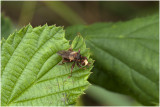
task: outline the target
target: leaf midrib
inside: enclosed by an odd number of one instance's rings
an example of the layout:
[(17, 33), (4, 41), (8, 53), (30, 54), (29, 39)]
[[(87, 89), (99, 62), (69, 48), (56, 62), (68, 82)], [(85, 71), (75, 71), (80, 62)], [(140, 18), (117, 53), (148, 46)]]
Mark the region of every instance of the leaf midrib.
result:
[[(144, 45), (138, 41), (137, 41), (135, 40), (137, 43), (143, 47), (148, 49), (148, 50), (152, 51), (157, 54), (159, 54), (159, 51), (157, 51)], [(121, 38), (123, 39), (119, 38), (102, 38), (104, 39), (100, 38), (98, 39), (100, 41), (106, 39), (106, 40), (109, 39), (115, 39), (124, 40), (128, 40), (128, 38)], [(89, 40), (97, 40), (96, 38), (91, 38), (93, 39), (86, 39)], [(155, 40), (155, 42), (158, 42), (160, 40)], [(147, 39), (145, 40), (149, 40), (151, 39)], [(134, 39), (132, 39), (130, 40), (134, 40)], [(136, 39), (138, 40), (138, 38)], [(129, 39), (130, 39), (130, 38), (129, 37)]]
[[(93, 37), (94, 34), (90, 33), (92, 34), (86, 34), (89, 36), (86, 36), (90, 38), (93, 39), (91, 38), (102, 39), (108, 39), (106, 38), (116, 39), (126, 39), (124, 38), (129, 39), (142, 39), (149, 40), (147, 39), (152, 40), (156, 40), (160, 41), (158, 39), (144, 38), (142, 38), (131, 37), (127, 36), (129, 35), (136, 32), (137, 31), (138, 31), (144, 28), (149, 27), (152, 25), (157, 24), (158, 26), (159, 21), (155, 21), (154, 23), (150, 23), (146, 25), (140, 27), (136, 29), (125, 34), (120, 34), (118, 35), (123, 35), (123, 38), (122, 38), (118, 36), (108, 36), (107, 38), (105, 36), (101, 37), (103, 36), (97, 36)], [(84, 28), (82, 32), (86, 32)], [(110, 28), (111, 30), (113, 29), (111, 28)], [(105, 27), (105, 29), (106, 29), (106, 28)]]

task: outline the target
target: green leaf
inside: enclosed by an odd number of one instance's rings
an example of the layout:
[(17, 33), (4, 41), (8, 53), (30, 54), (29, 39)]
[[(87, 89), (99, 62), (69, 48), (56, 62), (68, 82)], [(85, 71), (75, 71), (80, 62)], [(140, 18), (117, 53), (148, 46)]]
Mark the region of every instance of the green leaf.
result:
[[(34, 28), (30, 25), (29, 25), (9, 36), (8, 40), (3, 40), (2, 49), (2, 66), (1, 71), (2, 69), (1, 75), (2, 79), (1, 92), (1, 105), (4, 106), (54, 106), (71, 105), (75, 104), (77, 99), (89, 85), (89, 83), (87, 80), (91, 70), (93, 66), (91, 65), (85, 69), (81, 69), (76, 66), (73, 70), (72, 77), (68, 78), (70, 74), (71, 67), (72, 63), (67, 63), (60, 65), (62, 58), (57, 53), (58, 51), (63, 50), (68, 50), (70, 47), (69, 42), (64, 38), (65, 34), (64, 30), (60, 27), (52, 26), (45, 25), (41, 27), (41, 26)], [(77, 36), (72, 44), (73, 50), (77, 50), (81, 49), (81, 54), (86, 55), (89, 59), (89, 52), (81, 36)], [(91, 63), (93, 62), (90, 58), (89, 61)]]
[(159, 103), (159, 61), (158, 63), (159, 55), (159, 15), (155, 15), (142, 18), (137, 18), (126, 22), (110, 23), (99, 23), (88, 26), (83, 26), (83, 25), (68, 27), (66, 30), (66, 38), (71, 39), (77, 34), (75, 33), (79, 32), (84, 36), (86, 44), (91, 50), (93, 59), (95, 60), (95, 66), (93, 70), (93, 74), (90, 76), (89, 81), (94, 84), (98, 85), (105, 88), (105, 89), (129, 95), (135, 98), (140, 102), (145, 105), (154, 105), (155, 103)]
[(1, 17), (1, 37), (6, 39), (9, 35), (10, 34), (12, 33), (14, 28), (12, 22), (11, 24), (11, 20), (7, 17), (3, 15), (5, 14), (2, 14)]

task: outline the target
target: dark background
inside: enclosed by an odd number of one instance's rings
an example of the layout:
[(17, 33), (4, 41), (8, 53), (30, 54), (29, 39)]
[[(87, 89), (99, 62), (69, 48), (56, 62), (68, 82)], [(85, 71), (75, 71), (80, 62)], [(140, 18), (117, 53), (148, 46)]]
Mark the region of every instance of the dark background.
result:
[[(98, 22), (110, 22), (125, 21), (138, 17), (142, 17), (151, 15), (159, 11), (159, 2), (157, 1), (123, 1), (67, 1), (66, 2), (62, 1), (59, 2), (53, 1), (48, 2), (44, 1), (3, 1), (1, 3), (2, 13), (6, 16), (10, 18), (10, 19), (13, 23), (15, 27), (15, 28), (19, 28), (30, 23), (33, 27), (46, 24), (51, 25), (55, 24), (58, 26), (62, 26), (67, 27), (72, 25), (81, 24), (89, 25)], [(86, 106), (108, 106), (106, 105), (113, 106), (119, 106), (117, 105), (128, 106), (141, 105), (133, 99), (128, 96), (125, 96), (120, 94), (107, 91), (99, 87), (92, 85), (86, 92), (86, 94), (81, 97), (78, 101), (77, 105)]]
[(2, 4), (2, 13), (11, 18), (12, 21), (16, 24), (23, 26), (29, 23), (29, 22), (34, 26), (43, 25), (47, 23), (48, 25), (52, 25), (54, 24), (64, 26), (66, 27), (71, 25), (78, 24), (91, 24), (97, 22), (110, 22), (123, 21), (131, 19), (136, 17), (140, 17), (150, 15), (158, 11), (159, 3), (158, 1), (138, 1), (140, 2), (134, 1), (126, 1), (124, 2), (120, 1), (114, 2), (116, 1), (67, 1), (63, 2), (49, 1), (50, 2), (42, 1), (34, 1), (36, 2), (30, 1), (12, 1), (14, 2), (8, 1), (3, 1)]

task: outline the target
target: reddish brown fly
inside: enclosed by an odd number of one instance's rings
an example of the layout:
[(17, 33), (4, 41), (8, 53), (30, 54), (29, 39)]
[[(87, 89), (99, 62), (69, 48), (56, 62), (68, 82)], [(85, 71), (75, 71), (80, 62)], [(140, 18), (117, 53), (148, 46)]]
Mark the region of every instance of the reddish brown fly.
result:
[(80, 53), (80, 49), (78, 52), (73, 51), (70, 47), (70, 49), (66, 51), (59, 51), (58, 53), (61, 57), (62, 55), (62, 64), (64, 64), (66, 62), (73, 62), (72, 66), (71, 67), (71, 77), (72, 75), (72, 71), (75, 66), (76, 63), (78, 67), (81, 68), (83, 67), (81, 66), (84, 66), (89, 65), (88, 60), (85, 56), (84, 58)]

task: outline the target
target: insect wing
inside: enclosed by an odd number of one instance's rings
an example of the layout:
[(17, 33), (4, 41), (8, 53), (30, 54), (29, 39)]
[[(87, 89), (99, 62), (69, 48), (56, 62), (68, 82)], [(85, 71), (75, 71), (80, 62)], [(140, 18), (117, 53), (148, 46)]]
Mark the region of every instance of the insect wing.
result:
[(64, 58), (69, 59), (70, 52), (68, 51), (59, 51), (58, 54)]

